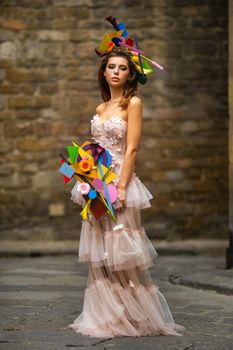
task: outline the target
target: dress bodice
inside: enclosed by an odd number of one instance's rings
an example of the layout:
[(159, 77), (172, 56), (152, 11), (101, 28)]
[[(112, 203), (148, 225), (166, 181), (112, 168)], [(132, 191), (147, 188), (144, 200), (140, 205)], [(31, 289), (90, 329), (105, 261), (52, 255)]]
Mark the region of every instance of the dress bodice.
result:
[(102, 121), (101, 120), (100, 116), (97, 114), (92, 117), (91, 123), (91, 130), (92, 138), (101, 145), (109, 150), (114, 156), (120, 155), (124, 155), (126, 148), (127, 122), (120, 117), (114, 116), (108, 120)]
[(115, 172), (119, 174), (121, 168), (125, 153), (127, 144), (127, 122), (120, 117), (114, 116), (108, 120), (102, 121), (99, 115), (95, 114), (91, 120), (91, 131), (92, 139), (99, 144), (105, 148), (109, 151), (112, 157), (112, 167)]

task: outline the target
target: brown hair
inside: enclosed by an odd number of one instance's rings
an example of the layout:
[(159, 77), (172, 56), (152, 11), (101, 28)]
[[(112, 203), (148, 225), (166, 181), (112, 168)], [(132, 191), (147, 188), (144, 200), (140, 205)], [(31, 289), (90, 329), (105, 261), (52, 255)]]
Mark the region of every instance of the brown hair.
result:
[(125, 83), (123, 97), (118, 105), (123, 109), (127, 109), (130, 99), (134, 96), (137, 89), (138, 84), (137, 75), (137, 69), (135, 65), (132, 61), (132, 54), (124, 47), (114, 47), (108, 54), (103, 57), (99, 70), (98, 75), (98, 83), (102, 97), (105, 102), (110, 100), (111, 96), (110, 92), (109, 85), (106, 80), (104, 74), (109, 58), (119, 56), (126, 58), (128, 62), (130, 74), (128, 81)]

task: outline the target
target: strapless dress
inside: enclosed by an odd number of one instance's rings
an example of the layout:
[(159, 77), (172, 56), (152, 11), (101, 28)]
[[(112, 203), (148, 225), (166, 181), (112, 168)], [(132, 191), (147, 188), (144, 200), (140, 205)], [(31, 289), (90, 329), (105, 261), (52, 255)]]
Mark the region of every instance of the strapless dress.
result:
[[(83, 310), (72, 323), (67, 326), (75, 331), (92, 337), (105, 338), (111, 338), (119, 336), (133, 336), (172, 335), (181, 336), (180, 331), (186, 330), (183, 326), (176, 324), (165, 298), (151, 277), (149, 268), (153, 266), (154, 260), (158, 254), (149, 239), (141, 222), (141, 209), (149, 208), (151, 205), (150, 201), (153, 197), (150, 191), (141, 181), (134, 171), (127, 186), (125, 206), (124, 210), (116, 211), (116, 223), (107, 213), (97, 220), (92, 216), (87, 220), (82, 221), (79, 246), (78, 261), (88, 263), (88, 273), (87, 286), (84, 292)], [(127, 122), (115, 115), (110, 119), (102, 121), (99, 115), (95, 114), (91, 120), (91, 135), (93, 140), (108, 149), (112, 157), (113, 171), (118, 175), (114, 181), (116, 186), (118, 182), (124, 159), (127, 143)], [(86, 204), (77, 187), (80, 181), (77, 181), (71, 192), (71, 199), (82, 207)], [(116, 209), (121, 206), (118, 199), (112, 206)]]

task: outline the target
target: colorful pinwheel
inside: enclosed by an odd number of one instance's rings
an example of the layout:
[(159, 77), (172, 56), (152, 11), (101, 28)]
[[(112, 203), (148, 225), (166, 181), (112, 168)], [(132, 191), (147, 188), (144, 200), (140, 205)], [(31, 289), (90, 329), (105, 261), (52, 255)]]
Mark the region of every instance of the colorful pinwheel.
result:
[(88, 220), (88, 215), (91, 211), (96, 220), (106, 212), (116, 221), (114, 210), (112, 204), (116, 201), (118, 194), (116, 187), (111, 182), (116, 178), (116, 174), (111, 169), (111, 156), (108, 150), (102, 147), (98, 144), (91, 141), (86, 141), (79, 147), (74, 141), (72, 146), (68, 146), (67, 149), (69, 156), (68, 160), (61, 154), (61, 166), (59, 170), (63, 175), (65, 184), (69, 182), (73, 177), (80, 181), (80, 184), (76, 187), (81, 193), (86, 202), (81, 214), (84, 220)]

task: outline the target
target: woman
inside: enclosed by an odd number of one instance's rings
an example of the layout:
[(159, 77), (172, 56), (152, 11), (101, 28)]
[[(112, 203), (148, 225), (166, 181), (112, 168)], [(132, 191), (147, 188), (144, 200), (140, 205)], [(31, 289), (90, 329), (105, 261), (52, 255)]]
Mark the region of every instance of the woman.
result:
[[(135, 96), (138, 80), (137, 69), (133, 62), (131, 53), (123, 47), (116, 47), (103, 58), (99, 71), (99, 85), (104, 102), (96, 108), (96, 113), (91, 121), (91, 132), (95, 141), (107, 149), (112, 154), (113, 169), (117, 176), (115, 182), (118, 192), (118, 199), (113, 205), (116, 211), (116, 222), (107, 214), (97, 220), (91, 216), (88, 221), (83, 221), (80, 239), (79, 260), (88, 262), (89, 266), (88, 282), (84, 297), (83, 311), (68, 327), (75, 331), (93, 337), (110, 338), (118, 336), (173, 335), (181, 335), (178, 330), (185, 330), (182, 326), (175, 324), (171, 313), (165, 299), (152, 280), (149, 270), (157, 253), (149, 240), (141, 223), (140, 209), (150, 207), (151, 194), (136, 175), (134, 171), (136, 157), (138, 152), (141, 134), (142, 118), (142, 103), (140, 98)], [(84, 205), (82, 198), (76, 190), (78, 183), (72, 189), (72, 198), (76, 203)]]

